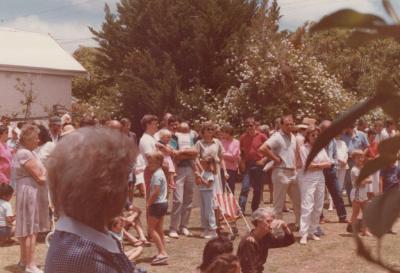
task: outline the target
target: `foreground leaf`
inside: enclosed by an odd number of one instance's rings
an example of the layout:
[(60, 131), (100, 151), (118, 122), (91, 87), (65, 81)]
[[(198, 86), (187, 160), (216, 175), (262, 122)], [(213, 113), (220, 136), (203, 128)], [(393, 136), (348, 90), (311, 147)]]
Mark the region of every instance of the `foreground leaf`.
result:
[(400, 149), (400, 135), (396, 135), (396, 136), (389, 138), (380, 142), (378, 146), (378, 150), (379, 154), (383, 155), (392, 154), (397, 155), (397, 154)]
[(391, 155), (386, 154), (384, 155), (380, 155), (379, 157), (372, 160), (367, 161), (365, 165), (361, 170), (360, 174), (355, 184), (360, 186), (360, 182), (367, 178), (369, 176), (380, 170), (385, 167), (389, 166), (391, 164), (396, 161), (397, 157), (396, 155), (390, 154)]
[(390, 1), (388, 0), (383, 0), (383, 5), (386, 11), (391, 18), (398, 24), (400, 23), (400, 19), (392, 5)]
[(351, 28), (349, 29), (358, 28), (376, 28), (374, 27), (385, 25), (386, 23), (381, 17), (371, 14), (362, 13), (355, 11), (351, 9), (344, 9), (333, 13), (324, 17), (317, 23), (311, 27), (310, 31), (313, 32), (325, 30), (333, 28)]
[(399, 215), (400, 211), (400, 191), (397, 189), (393, 189), (381, 195), (376, 197), (367, 205), (363, 218), (368, 228), (372, 234), (379, 238), (388, 233), (397, 219)]
[(360, 103), (354, 106), (333, 122), (331, 126), (324, 131), (317, 139), (311, 150), (307, 160), (305, 168), (306, 170), (318, 152), (328, 145), (331, 140), (336, 136), (342, 133), (343, 129), (344, 129), (354, 122), (361, 116), (365, 114), (369, 111), (377, 107), (381, 101), (380, 97), (375, 96)]
[[(386, 80), (382, 80), (378, 83), (377, 90), (377, 95), (383, 98), (384, 98), (382, 106), (382, 109), (396, 121), (399, 119), (400, 115), (399, 107), (400, 103), (400, 95), (398, 91), (398, 89), (395, 85), (394, 82)], [(388, 78), (390, 76), (388, 76), (384, 78)]]

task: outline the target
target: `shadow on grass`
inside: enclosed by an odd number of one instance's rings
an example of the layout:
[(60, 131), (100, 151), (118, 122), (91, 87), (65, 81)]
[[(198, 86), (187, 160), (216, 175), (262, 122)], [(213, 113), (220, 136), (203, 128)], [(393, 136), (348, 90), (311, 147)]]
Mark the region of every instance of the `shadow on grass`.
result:
[(142, 263), (151, 264), (151, 263), (153, 259), (153, 257), (142, 257), (144, 258), (140, 258), (136, 259), (135, 263), (138, 264)]
[(24, 271), (21, 271), (17, 265), (9, 265), (3, 268), (6, 272), (19, 273)]
[(354, 236), (350, 233), (341, 233), (343, 234), (339, 234), (339, 236), (344, 237), (352, 237)]

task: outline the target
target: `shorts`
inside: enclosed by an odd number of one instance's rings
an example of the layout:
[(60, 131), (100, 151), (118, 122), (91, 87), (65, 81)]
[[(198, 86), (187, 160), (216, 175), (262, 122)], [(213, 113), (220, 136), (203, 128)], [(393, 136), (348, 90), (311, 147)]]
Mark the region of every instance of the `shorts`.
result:
[(12, 232), (11, 227), (7, 226), (1, 226), (0, 229), (0, 240), (5, 240), (10, 238), (11, 236), (12, 238)]
[(153, 204), (149, 207), (149, 211), (148, 212), (150, 216), (154, 217), (159, 219), (167, 214), (168, 207), (168, 203), (166, 202), (164, 203), (157, 203)]

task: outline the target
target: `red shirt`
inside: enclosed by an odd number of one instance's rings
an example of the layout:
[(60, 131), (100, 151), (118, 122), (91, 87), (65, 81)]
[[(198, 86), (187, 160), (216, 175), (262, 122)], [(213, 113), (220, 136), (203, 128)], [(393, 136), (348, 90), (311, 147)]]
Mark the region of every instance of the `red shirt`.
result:
[(375, 141), (373, 141), (367, 149), (366, 156), (369, 159), (373, 159), (377, 156), (379, 152), (378, 151), (378, 143)]
[(258, 151), (259, 147), (267, 140), (267, 138), (264, 134), (257, 131), (256, 131), (255, 135), (249, 135), (248, 133), (244, 133), (240, 138), (240, 147), (245, 161), (256, 161), (261, 160), (264, 156), (260, 153)]

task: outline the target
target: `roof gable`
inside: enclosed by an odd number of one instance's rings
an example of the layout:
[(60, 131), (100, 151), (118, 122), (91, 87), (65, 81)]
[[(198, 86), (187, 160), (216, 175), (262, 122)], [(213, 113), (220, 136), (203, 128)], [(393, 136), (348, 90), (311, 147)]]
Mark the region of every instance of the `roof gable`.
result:
[(49, 35), (22, 31), (11, 29), (0, 28), (0, 70), (15, 71), (25, 71), (52, 74), (71, 75), (79, 75), (87, 73), (83, 66), (68, 53)]

